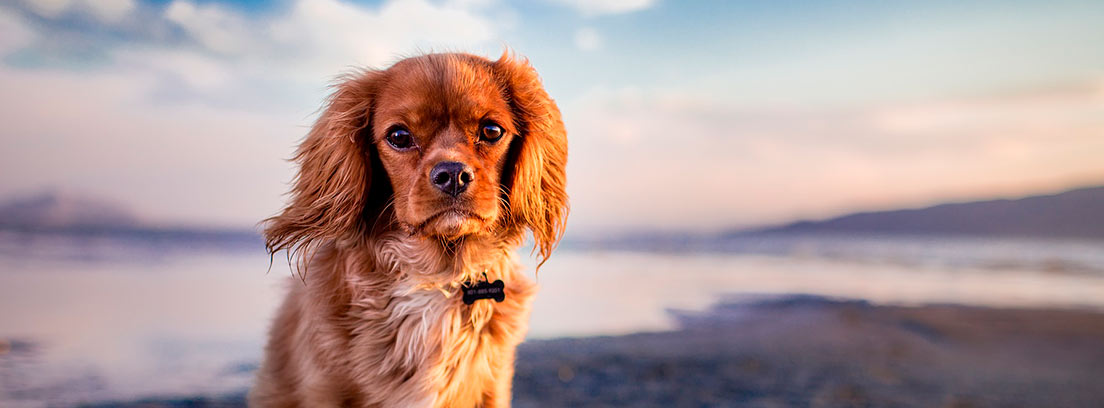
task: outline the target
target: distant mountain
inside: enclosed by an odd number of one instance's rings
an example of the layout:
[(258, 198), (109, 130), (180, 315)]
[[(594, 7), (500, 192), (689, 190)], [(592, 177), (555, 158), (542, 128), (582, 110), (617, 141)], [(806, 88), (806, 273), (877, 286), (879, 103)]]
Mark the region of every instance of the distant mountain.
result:
[(776, 227), (733, 233), (732, 235), (749, 232), (788, 233), (868, 233), (891, 234), (944, 234), (1054, 238), (1104, 238), (1104, 186), (1071, 190), (1057, 194), (1033, 196), (1017, 199), (1003, 199), (938, 205), (926, 208), (857, 213), (820, 221), (803, 221)]
[(176, 245), (187, 243), (186, 248), (198, 245), (212, 245), (230, 247), (257, 247), (261, 240), (257, 232), (251, 229), (233, 229), (196, 226), (167, 226), (147, 223), (122, 205), (91, 196), (65, 192), (47, 192), (31, 196), (0, 202), (0, 232), (8, 232), (73, 236), (89, 236), (110, 237), (148, 244), (165, 243)]
[(62, 230), (117, 229), (131, 229), (141, 226), (138, 218), (123, 206), (96, 198), (71, 193), (47, 192), (36, 195), (0, 203), (0, 228), (10, 229), (55, 231)]

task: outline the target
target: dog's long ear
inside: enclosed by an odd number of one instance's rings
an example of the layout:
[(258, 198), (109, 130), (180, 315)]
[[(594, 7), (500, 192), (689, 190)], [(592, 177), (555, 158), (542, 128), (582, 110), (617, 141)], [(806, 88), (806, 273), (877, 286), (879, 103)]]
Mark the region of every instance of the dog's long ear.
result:
[(505, 90), (515, 117), (515, 125), (519, 134), (511, 148), (512, 162), (504, 173), (508, 178), (505, 182), (508, 192), (510, 219), (521, 228), (528, 227), (532, 232), (542, 265), (548, 258), (563, 234), (569, 208), (566, 187), (567, 142), (565, 130), (559, 109), (544, 89), (536, 72), (527, 62), (505, 54), (493, 64), (505, 85)]
[(370, 140), (365, 140), (362, 130), (369, 126), (372, 97), (382, 74), (376, 70), (347, 75), (341, 79), (328, 101), (326, 107), (296, 152), (294, 159), (300, 167), (289, 195), (289, 202), (281, 214), (266, 220), (265, 230), (266, 246), (270, 254), (284, 249), (289, 251), (289, 258), (298, 252), (305, 251), (328, 239), (338, 240), (358, 238), (366, 232), (367, 225), (365, 213), (371, 178)]

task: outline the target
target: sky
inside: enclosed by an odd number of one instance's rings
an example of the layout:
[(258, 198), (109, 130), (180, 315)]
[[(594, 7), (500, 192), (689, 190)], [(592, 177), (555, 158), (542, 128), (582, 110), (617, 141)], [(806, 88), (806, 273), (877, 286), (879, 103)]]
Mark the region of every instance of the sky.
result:
[(947, 201), (1018, 196), (1104, 182), (1104, 1), (802, 1), (540, 0), (232, 1), (190, 0), (13, 0), (0, 3), (0, 200), (51, 190), (71, 191), (124, 203), (146, 219), (161, 223), (248, 227), (280, 210), (295, 167), (286, 160), (309, 128), (335, 77), (358, 67), (383, 68), (405, 56), (438, 51), (463, 51), (494, 58), (508, 48), (530, 59), (563, 112), (570, 142), (568, 176), (572, 207), (568, 235), (608, 234), (629, 231), (714, 231), (835, 215), (853, 211), (913, 207)]

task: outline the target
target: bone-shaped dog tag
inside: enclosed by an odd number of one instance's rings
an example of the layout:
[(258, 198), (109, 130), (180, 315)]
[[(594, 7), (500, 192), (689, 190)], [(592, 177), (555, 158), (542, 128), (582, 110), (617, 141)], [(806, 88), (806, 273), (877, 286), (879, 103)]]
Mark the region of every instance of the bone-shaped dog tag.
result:
[(505, 298), (504, 284), (502, 280), (497, 280), (493, 282), (489, 282), (484, 280), (471, 284), (466, 284), (462, 285), (463, 294), (462, 299), (465, 304), (469, 305), (473, 304), (476, 300), (483, 299), (493, 299), (497, 302), (502, 302)]

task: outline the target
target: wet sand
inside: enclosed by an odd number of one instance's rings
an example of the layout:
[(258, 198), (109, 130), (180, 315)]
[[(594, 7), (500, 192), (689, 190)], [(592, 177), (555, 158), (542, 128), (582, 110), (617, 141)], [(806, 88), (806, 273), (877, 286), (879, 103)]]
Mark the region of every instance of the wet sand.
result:
[(515, 406), (625, 406), (644, 407), (697, 406), (952, 407), (1025, 406), (1052, 407), (1086, 407), (1104, 404), (1104, 314), (1089, 311), (992, 309), (956, 306), (894, 307), (810, 297), (791, 297), (752, 304), (725, 304), (702, 313), (677, 313), (683, 328), (677, 331), (612, 337), (531, 342), (522, 346), (515, 383)]
[[(879, 306), (860, 301), (835, 300), (808, 296), (792, 296), (741, 303), (723, 303), (703, 312), (672, 312), (680, 324), (678, 330), (620, 336), (530, 341), (520, 346), (514, 386), (515, 407), (572, 407), (603, 406), (648, 407), (777, 407), (800, 406), (827, 407), (1006, 407), (1087, 407), (1104, 405), (1104, 314), (1097, 311), (987, 308), (946, 305), (904, 306)], [(149, 399), (96, 406), (161, 407), (242, 407), (244, 392), (226, 396)]]

